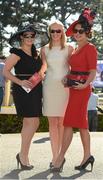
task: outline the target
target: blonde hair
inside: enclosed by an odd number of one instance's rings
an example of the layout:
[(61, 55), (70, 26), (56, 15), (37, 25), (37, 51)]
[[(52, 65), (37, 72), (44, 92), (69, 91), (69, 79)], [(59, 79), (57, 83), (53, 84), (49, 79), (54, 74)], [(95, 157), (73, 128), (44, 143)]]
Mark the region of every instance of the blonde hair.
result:
[(60, 46), (61, 44), (61, 49), (65, 48), (66, 42), (66, 36), (64, 30), (64, 26), (59, 20), (55, 20), (55, 21), (49, 24), (48, 31), (50, 38), (49, 45), (49, 49), (52, 49), (53, 45), (50, 31), (51, 30), (51, 26), (55, 24), (60, 25), (62, 28), (62, 32)]

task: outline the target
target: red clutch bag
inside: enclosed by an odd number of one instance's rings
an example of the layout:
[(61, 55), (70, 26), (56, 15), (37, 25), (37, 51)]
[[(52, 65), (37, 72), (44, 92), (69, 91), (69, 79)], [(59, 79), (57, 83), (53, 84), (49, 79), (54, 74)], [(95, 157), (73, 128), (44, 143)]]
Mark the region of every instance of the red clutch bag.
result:
[(32, 84), (32, 88), (27, 88), (23, 86), (21, 87), (28, 93), (39, 83), (42, 79), (40, 75), (38, 74), (40, 73), (35, 72), (37, 73), (33, 73), (35, 74), (28, 79)]

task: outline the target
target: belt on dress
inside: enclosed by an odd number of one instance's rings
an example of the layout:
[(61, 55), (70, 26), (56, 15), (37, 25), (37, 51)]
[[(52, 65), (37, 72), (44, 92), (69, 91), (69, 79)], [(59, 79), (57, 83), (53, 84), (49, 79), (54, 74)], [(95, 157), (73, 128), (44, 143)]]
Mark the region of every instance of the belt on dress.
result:
[(70, 74), (77, 75), (89, 75), (90, 72), (86, 72), (76, 71), (70, 71)]
[(14, 74), (17, 76), (32, 76), (34, 74)]

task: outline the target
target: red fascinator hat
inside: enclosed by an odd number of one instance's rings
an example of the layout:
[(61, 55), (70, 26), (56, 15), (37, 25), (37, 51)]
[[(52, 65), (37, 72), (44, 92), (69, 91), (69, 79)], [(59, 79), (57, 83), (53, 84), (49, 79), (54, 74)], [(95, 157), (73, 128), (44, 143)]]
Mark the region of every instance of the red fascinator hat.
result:
[(81, 12), (83, 13), (79, 16), (78, 20), (77, 20), (70, 25), (66, 32), (66, 36), (72, 36), (73, 34), (73, 30), (76, 24), (81, 23), (79, 24), (83, 24), (82, 25), (85, 30), (86, 31), (90, 31), (90, 30), (93, 25), (93, 21), (96, 15), (96, 11), (94, 10), (92, 11), (91, 9), (87, 8), (86, 8)]

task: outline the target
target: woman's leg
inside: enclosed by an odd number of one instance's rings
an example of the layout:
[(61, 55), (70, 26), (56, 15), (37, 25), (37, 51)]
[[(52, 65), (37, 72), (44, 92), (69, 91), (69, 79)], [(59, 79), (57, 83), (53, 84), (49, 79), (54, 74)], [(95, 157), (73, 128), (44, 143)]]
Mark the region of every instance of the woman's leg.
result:
[(21, 162), (25, 165), (29, 164), (28, 156), (29, 152), (30, 144), (33, 136), (37, 129), (39, 125), (39, 118), (34, 118), (35, 117), (31, 118), (24, 118), (23, 121), (23, 125), (21, 133), (21, 147), (20, 156)]
[(64, 130), (63, 137), (61, 150), (57, 159), (54, 165), (56, 167), (60, 167), (60, 166), (62, 163), (64, 159), (64, 156), (67, 150), (71, 143), (73, 135), (73, 131), (71, 127), (64, 127)]
[(50, 140), (52, 152), (53, 157), (52, 158), (52, 163), (54, 163), (58, 155), (59, 151), (59, 138), (58, 123), (58, 118), (56, 117), (48, 117), (49, 124), (49, 128)]
[(64, 129), (63, 122), (64, 118), (62, 117), (58, 117), (58, 131), (59, 141), (58, 139), (59, 152), (60, 152), (62, 144), (63, 136)]
[(80, 133), (81, 139), (83, 146), (84, 155), (83, 159), (81, 163), (82, 164), (89, 158), (91, 154), (90, 151), (90, 137), (89, 130), (87, 129), (80, 129)]

